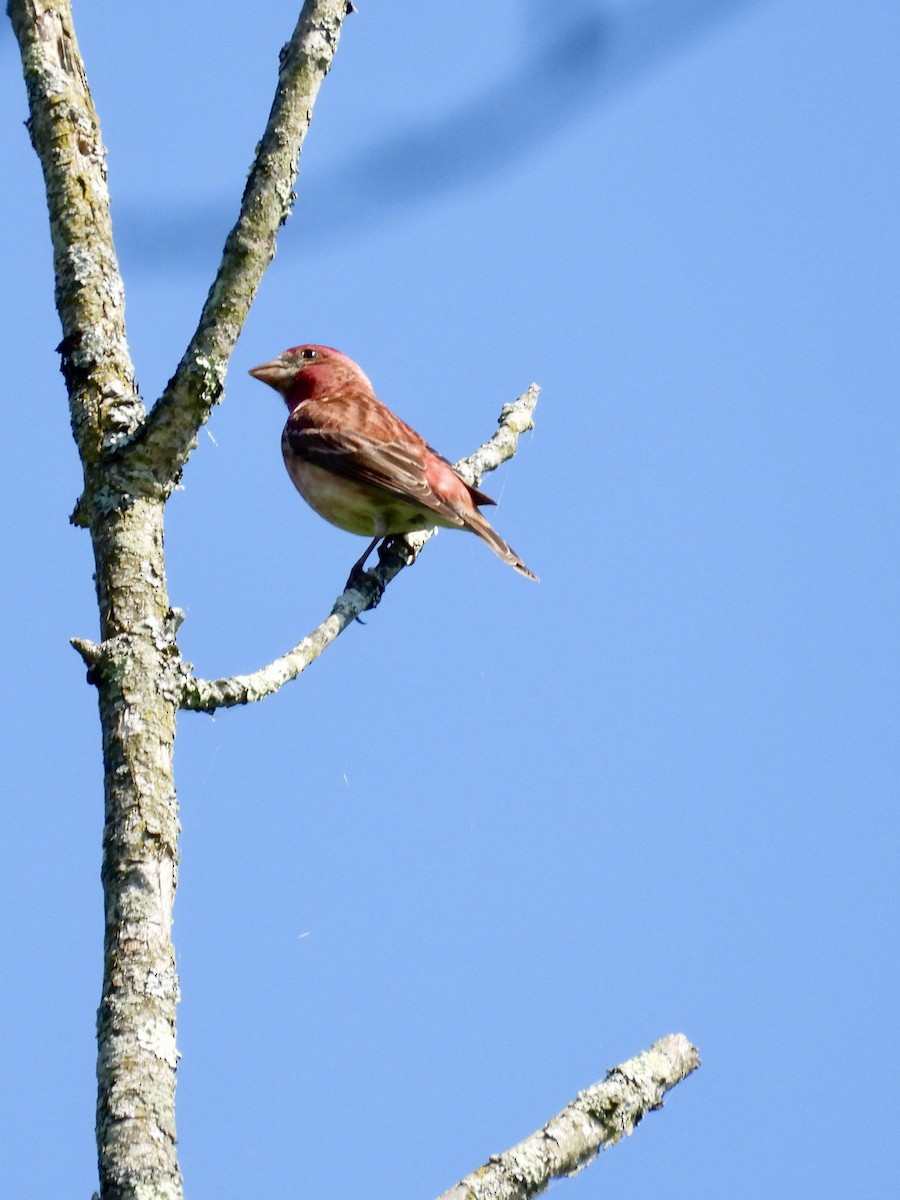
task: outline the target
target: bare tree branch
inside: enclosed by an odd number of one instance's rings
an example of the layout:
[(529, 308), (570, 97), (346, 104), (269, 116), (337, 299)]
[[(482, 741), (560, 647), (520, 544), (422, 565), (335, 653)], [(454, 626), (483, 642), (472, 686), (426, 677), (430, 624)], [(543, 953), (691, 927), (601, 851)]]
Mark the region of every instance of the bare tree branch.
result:
[[(298, 676), (363, 612), (377, 603), (385, 587), (406, 566), (413, 562), (424, 545), (437, 531), (432, 530), (391, 539), (381, 548), (379, 564), (369, 574), (375, 577), (373, 583), (366, 580), (345, 589), (336, 600), (329, 616), (287, 653), (255, 672), (212, 681), (194, 678), (186, 663), (182, 708), (207, 712), (264, 699)], [(470, 483), (477, 486), (485, 473), (495, 469), (515, 454), (520, 434), (533, 427), (533, 414), (540, 392), (538, 384), (533, 384), (517, 400), (504, 406), (498, 420), (498, 428), (489, 440), (471, 455), (457, 462), (456, 469)], [(91, 649), (80, 642), (76, 647), (89, 664)]]
[(72, 429), (86, 472), (119, 437), (135, 431), (145, 412), (135, 391), (134, 374), (126, 339), (123, 285), (114, 248), (107, 185), (106, 153), (75, 34), (69, 0), (9, 0), (8, 11), (20, 48), (30, 108), (29, 133), (43, 171), (53, 245), (56, 301), (64, 335), (60, 347), (68, 390)]
[(646, 1113), (662, 1106), (664, 1094), (700, 1066), (699, 1051), (680, 1033), (665, 1036), (646, 1051), (609, 1071), (604, 1081), (578, 1094), (572, 1102), (539, 1130), (509, 1150), (497, 1156), (442, 1195), (437, 1200), (529, 1200), (544, 1191), (553, 1179), (574, 1174), (590, 1163), (600, 1151), (615, 1144), (624, 1136), (629, 1136)]
[(221, 264), (202, 311), (198, 326), (176, 371), (139, 434), (125, 453), (147, 459), (158, 482), (171, 490), (196, 442), (197, 433), (222, 395), (227, 364), (265, 270), (275, 254), (276, 234), (289, 215), (302, 144), (310, 125), (315, 100), (337, 48), (343, 21), (351, 7), (346, 0), (306, 0), (291, 39), (281, 51), (278, 85), (268, 121), (248, 177), (237, 222), (226, 239)]

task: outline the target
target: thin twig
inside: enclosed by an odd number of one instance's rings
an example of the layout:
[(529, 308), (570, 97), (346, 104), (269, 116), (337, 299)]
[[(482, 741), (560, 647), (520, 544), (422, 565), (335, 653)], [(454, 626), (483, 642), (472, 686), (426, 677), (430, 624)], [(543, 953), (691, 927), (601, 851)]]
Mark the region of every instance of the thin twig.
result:
[[(378, 565), (369, 572), (377, 582), (365, 579), (342, 592), (336, 600), (328, 617), (289, 651), (266, 666), (251, 673), (211, 681), (195, 678), (185, 663), (184, 691), (181, 704), (184, 709), (207, 712), (260, 700), (272, 694), (304, 671), (358, 616), (376, 603), (387, 584), (406, 566), (415, 560), (422, 547), (435, 530), (390, 539), (381, 549)], [(471, 455), (456, 463), (456, 468), (467, 481), (477, 486), (485, 473), (492, 471), (515, 454), (520, 434), (533, 427), (533, 413), (541, 390), (534, 383), (517, 400), (502, 407), (497, 430), (487, 442)]]

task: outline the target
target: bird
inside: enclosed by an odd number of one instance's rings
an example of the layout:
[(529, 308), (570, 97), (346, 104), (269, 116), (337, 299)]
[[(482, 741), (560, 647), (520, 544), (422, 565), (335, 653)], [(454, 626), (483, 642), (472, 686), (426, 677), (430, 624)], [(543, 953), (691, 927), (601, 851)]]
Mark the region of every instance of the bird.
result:
[(334, 348), (310, 343), (290, 348), (275, 358), (250, 369), (249, 374), (281, 394), (290, 412), (280, 441), (287, 472), (300, 495), (323, 518), (343, 530), (373, 539), (351, 572), (348, 585), (358, 581), (368, 556), (382, 538), (438, 527), (468, 530), (482, 539), (497, 556), (523, 576), (536, 581), (537, 577), (478, 510), (496, 501), (465, 481), (448, 461), (378, 399), (369, 378), (353, 360)]

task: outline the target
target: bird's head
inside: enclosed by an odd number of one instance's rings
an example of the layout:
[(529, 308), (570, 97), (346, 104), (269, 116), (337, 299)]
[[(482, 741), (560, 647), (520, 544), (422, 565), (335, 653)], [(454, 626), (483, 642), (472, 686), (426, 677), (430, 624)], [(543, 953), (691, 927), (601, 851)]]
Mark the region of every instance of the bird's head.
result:
[(302, 345), (290, 348), (274, 359), (250, 369), (248, 373), (253, 377), (267, 384), (280, 393), (290, 408), (305, 400), (313, 398), (324, 398), (351, 383), (372, 390), (370, 381), (356, 363), (338, 350), (320, 345)]

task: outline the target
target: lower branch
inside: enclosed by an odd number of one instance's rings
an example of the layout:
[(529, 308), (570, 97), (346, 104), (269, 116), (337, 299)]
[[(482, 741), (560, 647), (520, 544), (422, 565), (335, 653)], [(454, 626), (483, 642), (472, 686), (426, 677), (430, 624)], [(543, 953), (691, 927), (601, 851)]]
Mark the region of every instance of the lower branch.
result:
[(605, 1080), (578, 1094), (574, 1100), (545, 1126), (503, 1154), (494, 1157), (441, 1196), (437, 1200), (528, 1200), (544, 1191), (553, 1179), (574, 1174), (590, 1163), (600, 1152), (630, 1134), (646, 1112), (662, 1107), (664, 1094), (700, 1066), (699, 1051), (681, 1034), (671, 1034), (659, 1040), (646, 1051), (609, 1071)]
[[(406, 566), (413, 562), (424, 544), (436, 530), (389, 539), (381, 549), (379, 564), (361, 581), (345, 588), (334, 604), (331, 613), (316, 629), (285, 654), (266, 666), (252, 673), (213, 680), (197, 679), (186, 669), (181, 706), (188, 710), (212, 712), (217, 709), (258, 701), (275, 692), (302, 673), (357, 617), (377, 603), (385, 587)], [(467, 482), (478, 486), (484, 474), (496, 468), (515, 454), (519, 435), (533, 427), (533, 414), (540, 392), (538, 385), (533, 384), (517, 400), (503, 407), (495, 434), (474, 453), (455, 464), (455, 468)], [(75, 646), (85, 657), (85, 649)]]

